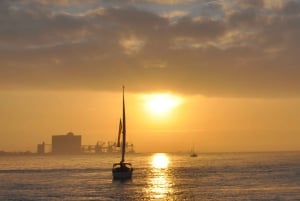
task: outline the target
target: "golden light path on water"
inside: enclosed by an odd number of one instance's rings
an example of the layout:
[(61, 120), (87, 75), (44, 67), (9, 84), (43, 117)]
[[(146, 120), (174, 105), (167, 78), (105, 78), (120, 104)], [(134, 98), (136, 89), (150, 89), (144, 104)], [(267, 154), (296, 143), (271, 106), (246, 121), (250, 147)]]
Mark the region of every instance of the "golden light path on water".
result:
[(148, 178), (148, 187), (146, 191), (150, 196), (151, 198), (156, 199), (163, 200), (168, 197), (168, 195), (172, 194), (173, 190), (172, 189), (172, 182), (170, 177), (168, 174), (169, 158), (166, 154), (160, 153), (158, 153), (153, 155), (150, 162), (152, 167), (151, 172)]
[(152, 161), (152, 167), (157, 168), (155, 169), (167, 168), (169, 164), (169, 159), (167, 155), (162, 153), (158, 153), (154, 155), (153, 154)]

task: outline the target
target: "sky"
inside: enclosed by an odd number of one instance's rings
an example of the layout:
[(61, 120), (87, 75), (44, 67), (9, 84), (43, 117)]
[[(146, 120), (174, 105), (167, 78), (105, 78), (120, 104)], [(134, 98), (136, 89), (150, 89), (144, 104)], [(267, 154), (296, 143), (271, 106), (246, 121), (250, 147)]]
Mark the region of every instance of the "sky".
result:
[[(0, 150), (19, 151), (29, 150), (36, 151), (36, 144), (43, 142), (51, 143), (51, 135), (64, 134), (70, 131), (83, 136), (83, 144), (94, 144), (98, 141), (114, 141), (116, 137), (121, 110), (122, 85), (125, 85), (128, 141), (134, 144), (137, 152), (154, 152), (187, 151), (193, 147), (200, 152), (255, 151), (282, 151), (299, 150), (300, 144), (300, 14), (300, 0), (106, 0), (27, 0), (1, 0), (0, 8)], [(154, 94), (167, 94), (180, 100), (174, 107), (162, 114), (157, 114), (146, 105)]]

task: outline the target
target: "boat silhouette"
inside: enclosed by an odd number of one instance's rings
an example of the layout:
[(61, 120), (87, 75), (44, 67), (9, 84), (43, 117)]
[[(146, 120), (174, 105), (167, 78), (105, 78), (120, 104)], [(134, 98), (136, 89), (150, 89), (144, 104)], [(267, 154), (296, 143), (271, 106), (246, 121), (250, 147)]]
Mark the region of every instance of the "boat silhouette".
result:
[(116, 180), (124, 180), (131, 179), (132, 177), (133, 168), (131, 163), (129, 163), (125, 162), (126, 144), (126, 123), (125, 104), (124, 91), (125, 87), (123, 85), (123, 93), (122, 98), (123, 102), (122, 107), (123, 105), (122, 115), (122, 119), (120, 119), (118, 137), (118, 141), (117, 146), (121, 147), (120, 146), (121, 134), (122, 136), (121, 155), (121, 161), (118, 163), (114, 163), (113, 166), (112, 171), (113, 179)]

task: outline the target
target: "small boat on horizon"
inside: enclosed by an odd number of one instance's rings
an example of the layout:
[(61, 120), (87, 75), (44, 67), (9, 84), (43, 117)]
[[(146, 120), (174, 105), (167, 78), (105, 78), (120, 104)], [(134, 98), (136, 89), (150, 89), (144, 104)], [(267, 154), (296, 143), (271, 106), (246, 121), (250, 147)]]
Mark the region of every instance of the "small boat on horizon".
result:
[(195, 153), (194, 149), (192, 149), (190, 155), (190, 157), (197, 157), (198, 156), (196, 152)]
[(191, 152), (190, 157), (196, 157), (199, 156), (195, 153), (192, 153)]
[(121, 161), (118, 163), (114, 163), (113, 166), (112, 171), (114, 181), (115, 180), (124, 180), (131, 179), (132, 177), (133, 167), (132, 169), (132, 164), (130, 163), (125, 162), (126, 144), (126, 122), (125, 107), (124, 88), (125, 88), (123, 85), (123, 110), (122, 119), (120, 119), (118, 137), (118, 141), (117, 146), (120, 147), (121, 134), (122, 136), (121, 156)]

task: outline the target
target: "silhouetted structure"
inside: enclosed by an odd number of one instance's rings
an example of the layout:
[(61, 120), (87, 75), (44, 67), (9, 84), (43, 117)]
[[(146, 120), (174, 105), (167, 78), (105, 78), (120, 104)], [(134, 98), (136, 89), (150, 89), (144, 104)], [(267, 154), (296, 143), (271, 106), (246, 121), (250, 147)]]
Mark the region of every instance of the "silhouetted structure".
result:
[(38, 144), (37, 147), (37, 153), (40, 154), (45, 154), (45, 142), (41, 143), (43, 144)]
[[(121, 149), (122, 148), (117, 146), (117, 142), (107, 141), (109, 142), (99, 141), (95, 144), (97, 145), (82, 145), (81, 148), (83, 153), (93, 153), (97, 154), (108, 153), (106, 154), (113, 153), (120, 153)], [(126, 153), (135, 153), (134, 149), (134, 145), (132, 144), (126, 143)]]
[(75, 135), (71, 132), (70, 132), (65, 135), (53, 135), (52, 138), (52, 153), (55, 154), (80, 154), (81, 152), (81, 135)]
[[(65, 135), (53, 135), (52, 138), (52, 144), (47, 143), (43, 142), (39, 144), (37, 144), (37, 154), (52, 154), (50, 153), (57, 154), (102, 154), (119, 153), (121, 152), (122, 144), (119, 148), (117, 145), (117, 142), (110, 141), (104, 142), (106, 141), (98, 141), (96, 144), (92, 145), (82, 145), (81, 142), (82, 138), (81, 135), (74, 135), (74, 133), (70, 132)], [(126, 142), (125, 147), (126, 145), (126, 153), (135, 153), (133, 144)]]

